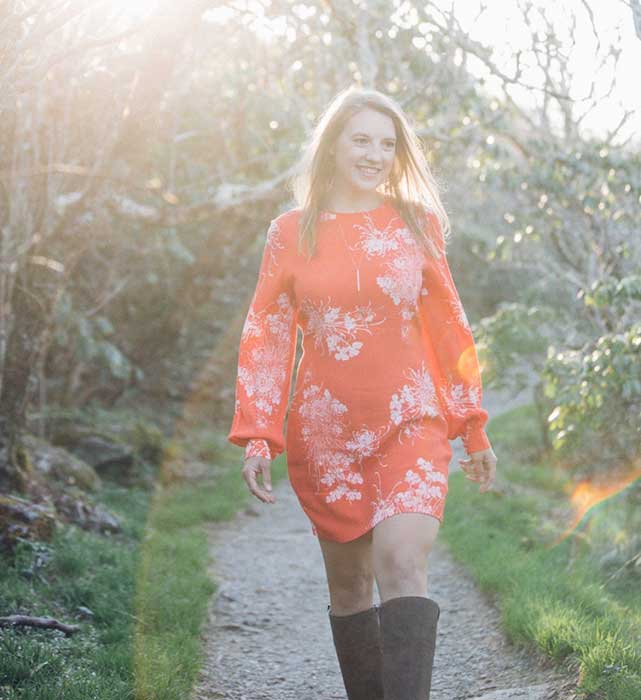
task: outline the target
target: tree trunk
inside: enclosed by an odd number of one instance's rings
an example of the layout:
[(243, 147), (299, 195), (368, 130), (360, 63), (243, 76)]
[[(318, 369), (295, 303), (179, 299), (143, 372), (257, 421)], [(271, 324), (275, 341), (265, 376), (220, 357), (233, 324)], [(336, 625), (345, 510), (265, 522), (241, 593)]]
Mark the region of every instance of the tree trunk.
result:
[(8, 339), (0, 393), (0, 489), (24, 490), (29, 478), (29, 463), (19, 437), (24, 427), (31, 379), (51, 313), (57, 299), (61, 281), (61, 266), (53, 261), (37, 254), (24, 258), (24, 266), (18, 271), (11, 298), (12, 327)]

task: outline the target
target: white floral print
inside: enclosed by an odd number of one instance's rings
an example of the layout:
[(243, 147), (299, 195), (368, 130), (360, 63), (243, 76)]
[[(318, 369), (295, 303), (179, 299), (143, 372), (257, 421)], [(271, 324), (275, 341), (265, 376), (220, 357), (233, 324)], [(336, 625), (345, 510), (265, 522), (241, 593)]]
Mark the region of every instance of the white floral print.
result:
[[(458, 323), (467, 333), (471, 333), (471, 327), (464, 308), (457, 291), (454, 290), (448, 297), (447, 301), (451, 311), (451, 317), (446, 323)], [(435, 265), (441, 277), (441, 284), (446, 288), (451, 288), (449, 277), (442, 267), (447, 264), (443, 259)], [(423, 290), (422, 293), (426, 293), (427, 290)]]
[(267, 441), (263, 439), (258, 438), (256, 439), (250, 439), (246, 446), (244, 455), (245, 461), (251, 457), (258, 456), (271, 460), (272, 458), (271, 452)]
[[(361, 492), (357, 487), (363, 484), (362, 474), (350, 470), (354, 459), (345, 449), (343, 434), (347, 427), (346, 416), (348, 410), (346, 406), (333, 396), (328, 389), (322, 389), (318, 384), (310, 384), (305, 386), (298, 410), (302, 422), (301, 435), (306, 447), (309, 462), (314, 471), (317, 492), (320, 492), (320, 484), (332, 488), (325, 497), (326, 502), (330, 502), (343, 498), (349, 501), (361, 499)], [(310, 381), (310, 373), (305, 376)]]
[(455, 321), (459, 323), (467, 332), (471, 331), (471, 327), (469, 323), (468, 319), (463, 306), (458, 295), (456, 298), (450, 300), (450, 304)]
[(347, 441), (345, 445), (346, 449), (352, 453), (355, 460), (360, 465), (363, 460), (372, 457), (376, 457), (380, 466), (386, 466), (382, 460), (379, 451), (382, 442), (389, 432), (391, 426), (387, 425), (382, 425), (376, 430), (366, 427), (360, 429), (352, 432), (351, 436)]
[[(385, 257), (384, 274), (377, 276), (376, 281), (381, 290), (392, 299), (393, 303), (399, 308), (402, 319), (409, 323), (418, 313), (418, 297), (428, 292), (422, 288), (424, 255), (411, 232), (403, 223), (401, 219), (393, 218), (384, 229), (377, 228), (369, 215), (365, 225), (356, 226), (360, 233), (360, 237), (357, 247), (362, 249), (369, 257)], [(404, 322), (401, 326), (401, 340), (408, 341), (409, 325)]]
[(480, 406), (481, 399), (478, 386), (459, 383), (449, 384), (442, 388), (441, 395), (447, 407), (448, 412), (454, 416), (464, 417)]
[(256, 411), (256, 426), (263, 429), (269, 424), (269, 418), (284, 399), (283, 389), (287, 384), (289, 365), (290, 341), (289, 332), (294, 316), (294, 309), (287, 293), (283, 292), (277, 298), (278, 311), (272, 313), (260, 312), (250, 309), (241, 334), (241, 342), (245, 343), (254, 336), (259, 337), (263, 341), (244, 354), (238, 368), (238, 381), (243, 387), (248, 398), (252, 400)]
[(422, 435), (422, 424), (425, 417), (436, 417), (441, 415), (437, 392), (431, 376), (423, 361), (418, 369), (411, 368), (405, 371), (404, 375), (408, 380), (397, 393), (393, 394), (389, 404), (391, 422), (397, 426), (404, 422), (403, 429), (399, 431), (399, 442), (405, 435), (413, 440), (418, 436)]
[[(388, 426), (384, 425), (375, 430), (366, 426), (350, 432), (347, 418), (349, 413), (348, 408), (327, 389), (312, 382), (311, 374), (308, 370), (305, 374), (302, 398), (297, 409), (301, 419), (301, 434), (304, 442), (309, 463), (313, 468), (318, 493), (322, 484), (331, 490), (324, 496), (327, 503), (342, 499), (349, 501), (362, 499), (362, 486), (364, 482), (360, 467), (364, 459), (379, 456), (378, 451), (383, 437), (387, 434)], [(385, 465), (379, 460), (381, 467)]]
[(373, 527), (386, 518), (402, 512), (437, 513), (447, 490), (447, 477), (442, 472), (435, 470), (432, 462), (423, 458), (418, 458), (415, 467), (406, 471), (404, 479), (397, 481), (386, 496), (381, 495), (380, 487), (377, 487), (378, 497), (372, 502), (373, 512), (369, 526)]
[(395, 218), (391, 220), (384, 229), (380, 229), (375, 226), (370, 215), (366, 217), (366, 225), (356, 225), (356, 230), (360, 232), (360, 239), (356, 247), (361, 249), (366, 253), (368, 258), (379, 256), (385, 256), (390, 251), (399, 249), (399, 241), (396, 234), (398, 224)]
[(266, 274), (270, 277), (274, 275), (274, 267), (278, 267), (278, 251), (283, 250), (285, 246), (280, 236), (280, 229), (277, 220), (273, 219), (271, 222), (266, 235), (264, 250), (264, 256), (268, 256), (266, 268), (260, 275)]
[(371, 327), (384, 323), (385, 318), (377, 319), (370, 303), (366, 305), (361, 305), (349, 311), (342, 310), (340, 306), (333, 306), (330, 301), (316, 301), (309, 299), (302, 299), (300, 306), (301, 310), (307, 320), (305, 332), (314, 337), (315, 348), (323, 351), (327, 350), (336, 360), (345, 361), (357, 356), (363, 346), (363, 341), (355, 339), (365, 333), (372, 335)]

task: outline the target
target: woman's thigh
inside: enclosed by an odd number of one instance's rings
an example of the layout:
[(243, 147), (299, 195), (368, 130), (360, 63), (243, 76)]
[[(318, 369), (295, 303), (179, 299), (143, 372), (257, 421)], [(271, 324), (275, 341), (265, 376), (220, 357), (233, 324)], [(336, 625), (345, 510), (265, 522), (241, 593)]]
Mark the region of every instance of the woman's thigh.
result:
[(372, 605), (373, 597), (374, 573), (372, 557), (372, 529), (362, 536), (349, 542), (341, 543), (318, 538), (324, 561), (330, 596), (332, 611), (337, 614), (345, 614), (368, 608)]
[(376, 525), (373, 530), (372, 547), (372, 564), (381, 600), (400, 595), (427, 595), (427, 559), (436, 539), (440, 526), (438, 519), (429, 515), (417, 513), (400, 513), (385, 519)]

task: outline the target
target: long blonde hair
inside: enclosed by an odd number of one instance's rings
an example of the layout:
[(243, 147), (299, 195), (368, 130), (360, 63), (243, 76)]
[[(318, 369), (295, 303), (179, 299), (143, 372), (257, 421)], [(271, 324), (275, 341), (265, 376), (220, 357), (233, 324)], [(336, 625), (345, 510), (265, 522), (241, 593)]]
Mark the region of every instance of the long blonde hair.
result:
[(388, 180), (377, 189), (396, 209), (420, 245), (433, 257), (439, 258), (443, 248), (435, 242), (436, 234), (430, 221), (430, 214), (438, 219), (443, 236), (443, 246), (450, 229), (449, 219), (439, 196), (440, 186), (430, 169), (420, 141), (402, 107), (392, 98), (376, 90), (357, 87), (352, 85), (337, 94), (321, 115), (288, 184), (301, 213), (298, 241), (299, 253), (305, 246), (308, 256), (315, 254), (317, 239), (317, 224), (324, 200), (331, 186), (334, 162), (331, 150), (349, 119), (363, 109), (370, 108), (390, 117), (394, 122), (397, 143), (394, 163)]

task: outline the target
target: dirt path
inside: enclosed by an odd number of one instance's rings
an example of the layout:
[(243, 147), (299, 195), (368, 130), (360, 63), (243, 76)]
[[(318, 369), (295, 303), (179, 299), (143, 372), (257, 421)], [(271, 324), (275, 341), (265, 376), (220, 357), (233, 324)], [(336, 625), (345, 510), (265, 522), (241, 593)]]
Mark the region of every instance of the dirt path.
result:
[[(329, 598), (320, 547), (287, 479), (275, 487), (276, 504), (270, 505), (256, 501), (231, 523), (211, 525), (211, 575), (221, 586), (212, 602), (205, 630), (206, 658), (192, 700), (327, 700), (346, 697), (335, 655), (327, 613)], [(452, 558), (444, 544), (438, 541), (429, 558), (428, 591), (441, 607), (433, 677), (431, 700), (569, 700), (574, 697), (569, 679), (552, 670), (546, 662), (510, 646), (499, 630), (499, 611), (477, 589), (465, 569)], [(528, 393), (511, 400), (488, 392), (483, 403), (491, 415), (529, 399)], [(457, 440), (450, 470), (458, 469), (457, 458), (464, 455)]]

